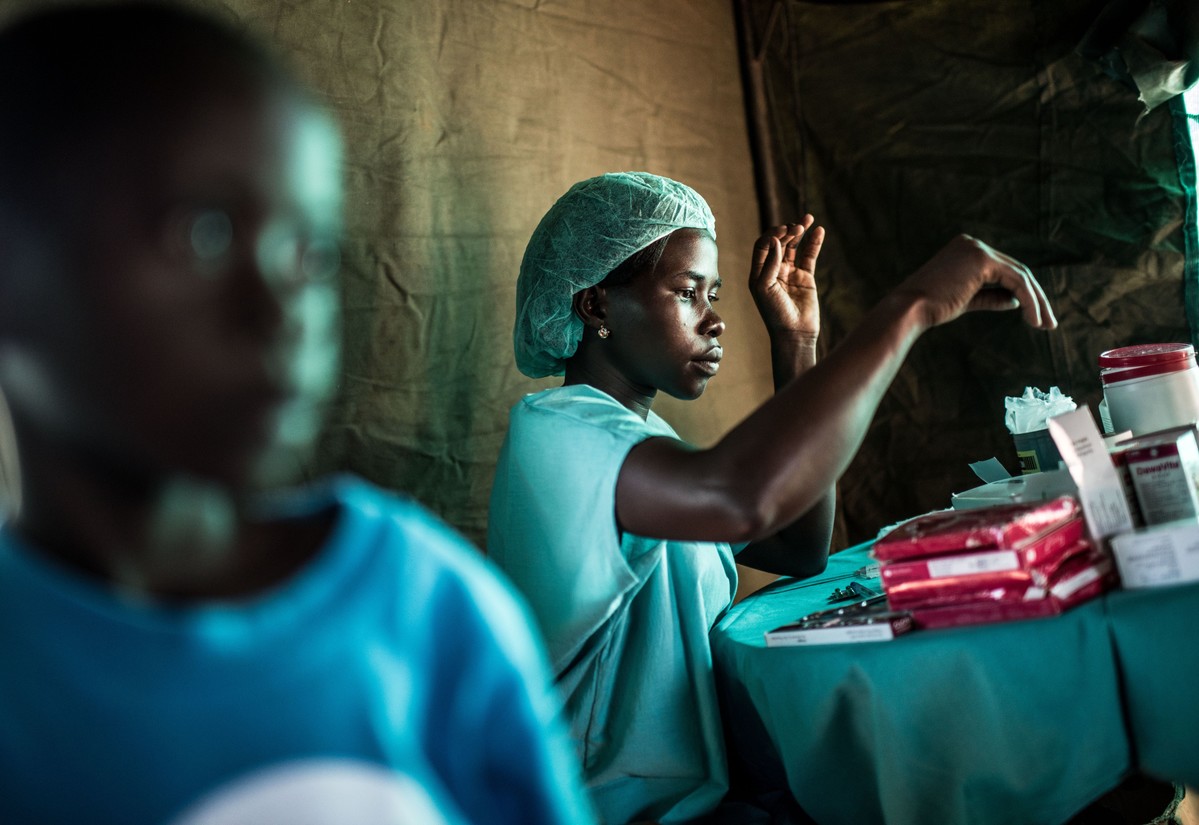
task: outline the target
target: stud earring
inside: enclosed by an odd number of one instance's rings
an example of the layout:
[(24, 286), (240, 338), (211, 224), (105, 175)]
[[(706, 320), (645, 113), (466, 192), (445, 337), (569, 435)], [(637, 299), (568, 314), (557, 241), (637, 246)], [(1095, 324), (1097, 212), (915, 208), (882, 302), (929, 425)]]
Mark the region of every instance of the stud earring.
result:
[(598, 336), (602, 339), (606, 339), (610, 336), (610, 332), (602, 322), (601, 325), (597, 332)]

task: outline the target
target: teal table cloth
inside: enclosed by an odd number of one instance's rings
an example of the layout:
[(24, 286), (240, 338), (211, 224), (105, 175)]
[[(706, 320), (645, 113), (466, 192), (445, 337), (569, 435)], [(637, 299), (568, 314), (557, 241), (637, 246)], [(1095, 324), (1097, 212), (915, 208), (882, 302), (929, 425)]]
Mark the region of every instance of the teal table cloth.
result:
[(1190, 635), (1199, 627), (1199, 584), (1114, 592), (1106, 598), (1109, 620), (1122, 678), (1134, 754), (1140, 770), (1152, 776), (1199, 787), (1199, 648)]
[(831, 590), (854, 579), (835, 578), (869, 563), (867, 544), (832, 555), (826, 573), (807, 582), (785, 579), (737, 604), (713, 630), (712, 643), (734, 761), (761, 783), (780, 782), (821, 825), (968, 823), (979, 825), (1059, 825), (1121, 781), (1131, 769), (1116, 663), (1102, 598), (1055, 617), (951, 629), (917, 630), (885, 642), (766, 648), (764, 632), (826, 606)]

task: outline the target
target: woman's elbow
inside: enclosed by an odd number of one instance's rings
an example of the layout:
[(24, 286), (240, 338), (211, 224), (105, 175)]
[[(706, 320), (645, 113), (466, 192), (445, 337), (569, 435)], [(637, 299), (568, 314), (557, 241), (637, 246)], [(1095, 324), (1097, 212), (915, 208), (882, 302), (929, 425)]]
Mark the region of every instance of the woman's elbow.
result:
[(776, 534), (779, 528), (777, 515), (772, 508), (762, 506), (761, 499), (744, 495), (730, 500), (725, 514), (729, 543), (749, 543), (762, 540)]
[(799, 572), (795, 574), (797, 578), (809, 578), (817, 576), (825, 572), (828, 564), (828, 554), (827, 548), (818, 552), (814, 550), (801, 555), (797, 562)]

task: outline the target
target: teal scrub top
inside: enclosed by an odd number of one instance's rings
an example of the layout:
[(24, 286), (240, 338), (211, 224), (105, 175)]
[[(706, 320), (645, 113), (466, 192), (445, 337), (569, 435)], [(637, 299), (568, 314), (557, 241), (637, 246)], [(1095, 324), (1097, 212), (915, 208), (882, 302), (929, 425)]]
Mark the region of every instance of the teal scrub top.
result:
[(737, 580), (732, 547), (727, 543), (668, 541), (619, 532), (615, 514), (616, 482), (631, 447), (650, 437), (678, 437), (670, 426), (651, 411), (646, 421), (598, 389), (577, 384), (526, 396), (513, 408), (492, 491), (488, 551), (525, 595), (546, 638), (551, 662), (565, 696), (567, 716), (583, 760), (586, 779), (603, 822), (612, 824), (647, 818), (666, 823), (680, 822), (714, 809), (727, 789), (727, 769), (708, 633), (731, 603)]

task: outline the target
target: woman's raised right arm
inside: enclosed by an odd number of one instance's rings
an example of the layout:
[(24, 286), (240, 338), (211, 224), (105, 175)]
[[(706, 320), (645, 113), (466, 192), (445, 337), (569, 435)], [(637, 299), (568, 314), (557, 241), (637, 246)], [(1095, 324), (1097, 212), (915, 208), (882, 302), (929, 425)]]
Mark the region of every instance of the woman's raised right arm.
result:
[[(857, 452), (877, 407), (914, 342), (925, 330), (950, 321), (967, 311), (1019, 309), (1033, 328), (1052, 329), (1057, 324), (1043, 291), (1026, 266), (971, 237), (959, 236), (885, 297), (829, 355), (778, 392), (710, 449), (694, 449), (674, 439), (654, 438), (635, 446), (623, 463), (617, 486), (617, 519), (623, 531), (669, 539), (742, 542), (769, 537), (798, 518), (824, 496)], [(784, 251), (775, 238), (763, 266), (778, 266)]]

